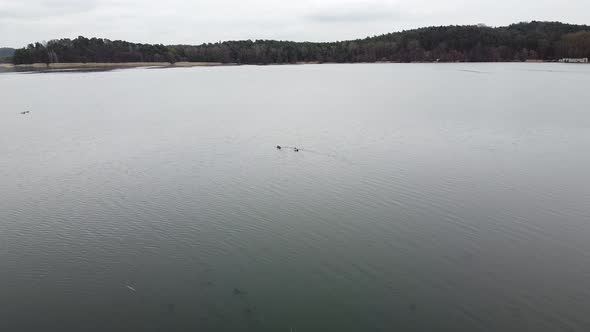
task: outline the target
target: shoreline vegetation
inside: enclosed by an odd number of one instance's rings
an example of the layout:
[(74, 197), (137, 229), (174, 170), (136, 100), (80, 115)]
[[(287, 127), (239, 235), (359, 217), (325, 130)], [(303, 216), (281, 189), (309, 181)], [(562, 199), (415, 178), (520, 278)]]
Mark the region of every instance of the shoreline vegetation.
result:
[(62, 69), (68, 66), (63, 64), (87, 64), (96, 63), (95, 67), (106, 67), (115, 66), (132, 67), (141, 64), (175, 66), (199, 66), (192, 64), (223, 65), (249, 64), (256, 65), (312, 63), (364, 63), (387, 62), (400, 63), (423, 62), (496, 62), (557, 61), (563, 58), (590, 58), (590, 26), (568, 24), (557, 22), (542, 22), (535, 21), (514, 24), (503, 27), (490, 27), (482, 25), (428, 27), (347, 41), (327, 42), (300, 42), (269, 40), (252, 40), (230, 41), (197, 45), (177, 45), (145, 44), (99, 38), (88, 38), (81, 36), (74, 39), (62, 39), (33, 43), (23, 48), (14, 50), (11, 62), (15, 65), (45, 64)]

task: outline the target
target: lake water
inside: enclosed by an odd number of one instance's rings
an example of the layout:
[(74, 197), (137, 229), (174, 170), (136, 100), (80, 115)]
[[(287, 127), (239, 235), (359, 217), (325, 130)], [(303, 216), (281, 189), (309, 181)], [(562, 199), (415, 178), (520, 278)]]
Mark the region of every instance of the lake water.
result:
[[(558, 64), (361, 64), (355, 65), (257, 66), (168, 69), (133, 69), (93, 73), (0, 73), (0, 331), (559, 331), (590, 331), (590, 66)], [(276, 150), (276, 144), (301, 148)]]

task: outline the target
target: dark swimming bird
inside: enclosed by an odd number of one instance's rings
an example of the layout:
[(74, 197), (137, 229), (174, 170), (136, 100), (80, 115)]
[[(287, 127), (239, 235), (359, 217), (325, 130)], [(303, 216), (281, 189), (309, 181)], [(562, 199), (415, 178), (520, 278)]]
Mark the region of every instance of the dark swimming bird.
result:
[(283, 148), (279, 145), (277, 145), (276, 148), (280, 150), (281, 149)]
[(296, 146), (294, 149), (294, 152), (299, 152), (299, 150)]

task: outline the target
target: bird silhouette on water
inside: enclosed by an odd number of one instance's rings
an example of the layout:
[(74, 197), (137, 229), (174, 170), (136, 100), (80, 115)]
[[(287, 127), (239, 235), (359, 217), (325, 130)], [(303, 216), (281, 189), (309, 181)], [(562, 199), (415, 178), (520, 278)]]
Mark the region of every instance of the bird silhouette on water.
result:
[(299, 148), (295, 147), (291, 147), (278, 145), (277, 144), (276, 149), (280, 150), (284, 148), (292, 148), (294, 152), (298, 152), (300, 151)]

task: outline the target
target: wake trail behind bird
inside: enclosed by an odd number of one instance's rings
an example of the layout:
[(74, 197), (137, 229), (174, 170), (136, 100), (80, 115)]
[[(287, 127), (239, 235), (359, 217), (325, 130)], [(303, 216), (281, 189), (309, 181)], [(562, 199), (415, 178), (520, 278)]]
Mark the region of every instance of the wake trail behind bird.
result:
[(305, 152), (313, 154), (320, 156), (326, 157), (345, 163), (349, 165), (353, 165), (355, 164), (351, 161), (335, 154), (320, 151), (304, 148), (300, 148), (293, 146), (280, 145), (282, 149), (298, 149), (299, 152)]
[(468, 69), (458, 69), (457, 71), (472, 73), (481, 74), (489, 74), (490, 72), (481, 71)]

